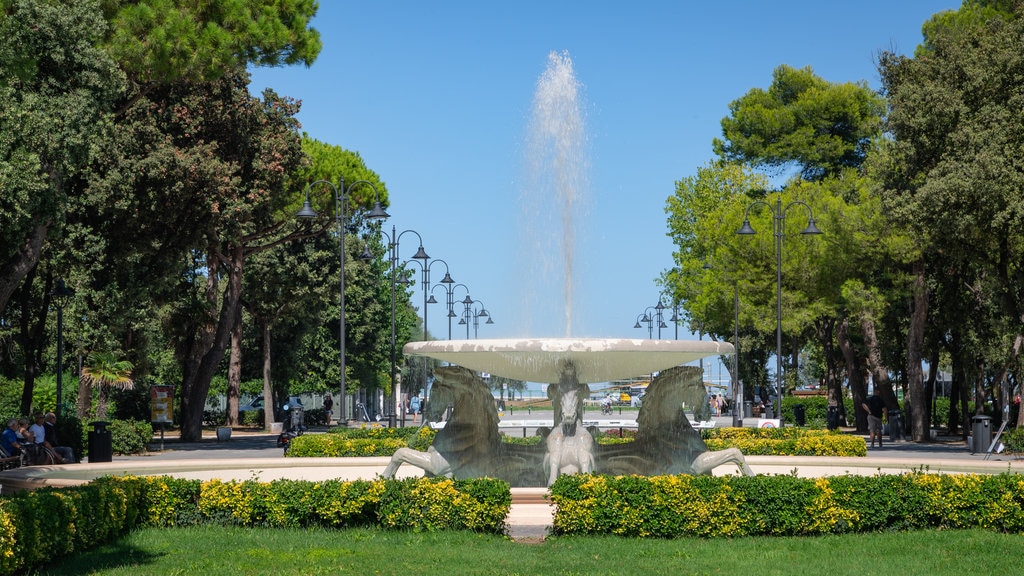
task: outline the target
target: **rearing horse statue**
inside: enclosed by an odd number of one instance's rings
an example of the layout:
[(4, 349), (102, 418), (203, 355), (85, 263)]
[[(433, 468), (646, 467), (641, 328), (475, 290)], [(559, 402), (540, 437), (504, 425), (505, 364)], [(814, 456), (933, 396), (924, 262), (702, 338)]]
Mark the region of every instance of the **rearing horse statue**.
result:
[(578, 382), (572, 363), (565, 365), (558, 384), (548, 386), (548, 395), (555, 410), (554, 424), (545, 441), (547, 451), (544, 457), (544, 467), (549, 487), (560, 474), (587, 473), (593, 472), (595, 467), (594, 452), (595, 443), (589, 431), (582, 426), (583, 414), (583, 400), (589, 393), (589, 385)]

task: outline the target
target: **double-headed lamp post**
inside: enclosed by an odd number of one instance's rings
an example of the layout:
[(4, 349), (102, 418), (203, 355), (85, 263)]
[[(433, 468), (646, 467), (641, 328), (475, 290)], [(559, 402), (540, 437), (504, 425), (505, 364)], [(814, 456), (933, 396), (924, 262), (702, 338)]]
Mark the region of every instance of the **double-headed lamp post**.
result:
[[(454, 295), (455, 289), (460, 287), (465, 290), (467, 297), (469, 296), (469, 290), (467, 286), (461, 283), (455, 283), (446, 272), (446, 279), (452, 282), (441, 281), (443, 290), (445, 292), (448, 322), (448, 340), (452, 340), (452, 319), (459, 316), (454, 312)], [(428, 303), (437, 303), (432, 294)], [(435, 285), (431, 290), (431, 292), (439, 286)]]
[(56, 408), (55, 413), (58, 419), (62, 418), (62, 408), (63, 404), (62, 397), (63, 371), (63, 311), (76, 292), (72, 289), (67, 287), (63, 279), (58, 279), (55, 287), (50, 294), (54, 299), (54, 303), (57, 309), (57, 341), (56, 364)]
[(370, 181), (360, 180), (354, 182), (346, 188), (342, 177), (337, 188), (328, 180), (319, 180), (308, 184), (305, 190), (305, 199), (302, 207), (296, 215), (298, 219), (309, 220), (318, 217), (317, 211), (313, 209), (310, 199), (310, 189), (316, 185), (325, 185), (332, 190), (335, 198), (335, 218), (338, 228), (340, 253), (339, 292), (340, 307), (339, 314), (340, 385), (339, 412), (339, 422), (343, 425), (347, 422), (346, 413), (345, 339), (346, 335), (345, 324), (345, 235), (344, 223), (346, 203), (346, 199), (350, 197), (351, 191), (358, 186), (367, 185), (374, 191), (375, 199), (373, 207), (366, 217), (372, 220), (379, 220), (389, 217), (381, 205), (379, 199), (379, 193), (374, 185)]
[[(462, 302), (465, 307), (463, 317), (458, 324), (465, 324), (467, 332), (467, 339), (469, 339), (469, 329), (471, 323), (474, 329), (473, 338), (478, 338), (479, 317), (487, 317), (486, 324), (494, 324), (493, 319), (482, 301), (471, 299), (467, 293), (467, 297)], [(479, 304), (479, 308), (473, 307), (473, 304)]]
[(808, 226), (800, 233), (806, 235), (817, 235), (822, 233), (817, 227), (813, 212), (809, 205), (799, 200), (794, 200), (783, 206), (780, 192), (774, 205), (764, 200), (757, 200), (748, 205), (745, 211), (743, 224), (736, 234), (745, 235), (752, 235), (757, 233), (750, 225), (749, 214), (751, 208), (760, 205), (766, 206), (772, 213), (777, 265), (777, 319), (776, 357), (777, 369), (777, 405), (775, 409), (778, 415), (780, 426), (784, 425), (782, 417), (782, 401), (784, 390), (784, 382), (782, 364), (782, 253), (786, 214), (793, 206), (801, 206), (807, 211), (808, 219)]
[(390, 371), (392, 390), (392, 398), (389, 404), (388, 424), (390, 428), (396, 426), (396, 412), (400, 412), (401, 426), (405, 426), (405, 409), (397, 409), (401, 398), (401, 388), (397, 381), (397, 375), (396, 352), (397, 348), (396, 337), (396, 284), (409, 282), (404, 275), (400, 280), (397, 276), (400, 245), (400, 238), (407, 233), (415, 234), (419, 241), (418, 251), (411, 258), (422, 261), (424, 267), (430, 258), (423, 248), (422, 236), (414, 230), (408, 229), (398, 233), (394, 225), (389, 236), (386, 231), (381, 231), (382, 235), (388, 239), (388, 245), (391, 273), (391, 310)]
[[(648, 306), (642, 314), (638, 315), (634, 328), (637, 329), (642, 328), (641, 322), (647, 324), (650, 339), (654, 339), (653, 329), (656, 322), (658, 325), (659, 340), (661, 336), (661, 328), (667, 327), (660, 315), (660, 310), (658, 310), (656, 306)], [(650, 310), (655, 310), (655, 314), (650, 314)]]

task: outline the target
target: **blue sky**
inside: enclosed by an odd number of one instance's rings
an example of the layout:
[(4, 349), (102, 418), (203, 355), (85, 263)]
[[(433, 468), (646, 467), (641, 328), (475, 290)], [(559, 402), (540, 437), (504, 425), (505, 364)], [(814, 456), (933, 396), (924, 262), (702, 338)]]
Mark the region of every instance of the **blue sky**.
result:
[[(632, 328), (638, 315), (658, 300), (655, 279), (672, 264), (664, 207), (676, 184), (712, 158), (711, 144), (730, 103), (754, 87), (766, 88), (777, 65), (809, 66), (830, 82), (865, 81), (873, 88), (880, 87), (874, 58), (881, 49), (910, 54), (921, 39), (921, 26), (933, 13), (960, 7), (956, 0), (775, 1), (691, 2), (676, 1), (584, 2), (518, 0), (514, 2), (412, 1), (345, 2), (324, 0), (312, 25), (321, 32), (324, 48), (314, 66), (253, 70), (252, 92), (268, 87), (302, 101), (301, 122), (311, 137), (358, 152), (386, 184), (391, 200), (389, 227), (419, 232), (430, 257), (446, 261), (453, 277), (484, 303), (496, 323), (479, 327), (479, 338), (565, 336), (561, 287), (544, 283), (530, 263), (540, 257), (522, 240), (532, 229), (521, 210), (526, 130), (537, 80), (547, 67), (549, 53), (568, 51), (582, 90), (587, 139), (587, 217), (577, 222), (576, 293), (570, 332), (574, 336), (647, 338), (647, 331)], [(430, 305), (427, 327), (436, 338), (448, 337), (444, 305)], [(402, 236), (401, 257), (408, 259), (417, 249), (414, 234)], [(466, 338), (465, 329), (453, 323), (453, 339)], [(443, 265), (433, 266), (433, 283), (444, 275)], [(413, 301), (422, 307), (423, 295), (417, 286)], [(684, 327), (679, 338), (695, 338)], [(661, 337), (674, 337), (671, 327)]]

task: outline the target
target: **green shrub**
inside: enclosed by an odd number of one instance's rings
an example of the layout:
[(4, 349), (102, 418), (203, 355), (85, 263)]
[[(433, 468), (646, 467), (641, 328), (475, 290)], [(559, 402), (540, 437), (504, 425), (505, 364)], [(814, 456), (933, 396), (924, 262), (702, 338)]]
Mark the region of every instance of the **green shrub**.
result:
[(47, 488), (0, 498), (0, 575), (19, 574), (68, 555), (110, 542), (139, 526), (185, 526), (212, 523), (249, 526), (288, 527), (322, 526), (326, 527), (375, 526), (403, 530), (463, 529), (489, 533), (503, 533), (511, 499), (508, 483), (487, 479), (456, 481), (448, 479), (428, 479), (357, 481), (305, 481), (279, 480), (268, 483), (254, 481), (234, 482), (186, 480), (163, 477), (104, 477), (84, 485), (67, 488)]
[(658, 477), (578, 475), (560, 476), (551, 489), (551, 500), (557, 506), (552, 525), (556, 534), (610, 534), (637, 537), (725, 537), (773, 535), (816, 535), (901, 529), (982, 527), (1010, 533), (1024, 531), (1024, 476), (1008, 474), (994, 476), (909, 473), (900, 475), (852, 476), (806, 479), (789, 476), (662, 476)]
[(265, 425), (264, 409), (258, 409), (256, 410), (251, 410), (239, 412), (239, 421), (243, 426), (263, 428)]
[(146, 452), (149, 444), (153, 438), (153, 431), (151, 422), (133, 420), (113, 420), (107, 428), (111, 434), (112, 448), (115, 454), (138, 454)]
[(1003, 434), (1001, 438), (1007, 452), (1014, 453), (1024, 453), (1024, 428), (1018, 427), (1010, 429)]
[(737, 448), (746, 455), (797, 455), (820, 456), (866, 456), (867, 450), (863, 437), (828, 430), (787, 427), (785, 428), (717, 428), (704, 431), (705, 442), (710, 450), (720, 450), (732, 447)]

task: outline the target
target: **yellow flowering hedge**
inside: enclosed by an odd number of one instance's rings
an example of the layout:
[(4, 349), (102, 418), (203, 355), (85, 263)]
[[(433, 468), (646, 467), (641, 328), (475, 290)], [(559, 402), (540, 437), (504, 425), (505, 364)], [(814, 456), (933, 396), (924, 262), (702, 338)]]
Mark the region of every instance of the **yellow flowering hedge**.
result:
[(1024, 533), (1024, 476), (1012, 474), (990, 475), (949, 475), (910, 473), (899, 475), (857, 476), (849, 475), (804, 480), (793, 476), (663, 476), (659, 477), (579, 475), (561, 476), (551, 488), (551, 501), (557, 506), (552, 525), (556, 534), (613, 534), (634, 537), (725, 537), (767, 535), (812, 535), (929, 528), (985, 528), (1007, 532)]
[(848, 435), (828, 430), (788, 427), (783, 429), (733, 428), (718, 428), (705, 431), (704, 440), (710, 450), (720, 450), (732, 447), (737, 448), (746, 455), (796, 455), (819, 456), (867, 456), (867, 446), (862, 436)]
[(462, 529), (503, 534), (512, 499), (508, 483), (489, 479), (458, 480), (425, 478), (402, 480), (351, 481), (332, 480), (320, 482), (281, 480), (270, 482), (245, 481), (235, 482), (186, 480), (167, 477), (104, 477), (82, 486), (67, 488), (47, 488), (0, 498), (0, 575), (19, 574), (57, 558), (85, 550), (116, 539), (135, 527), (187, 525), (210, 523), (250, 526), (287, 527), (321, 526), (325, 527), (380, 526), (384, 528), (426, 531), (445, 529)]

